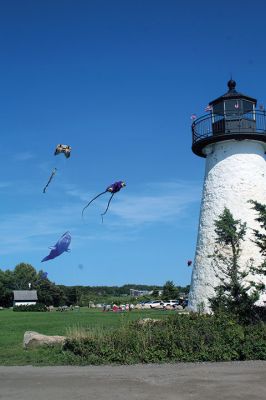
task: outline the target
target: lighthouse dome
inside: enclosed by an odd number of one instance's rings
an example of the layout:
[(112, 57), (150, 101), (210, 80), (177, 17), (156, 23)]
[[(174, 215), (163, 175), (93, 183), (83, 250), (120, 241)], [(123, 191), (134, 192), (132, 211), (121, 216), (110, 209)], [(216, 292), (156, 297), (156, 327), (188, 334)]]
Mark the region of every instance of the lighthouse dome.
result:
[(234, 80), (230, 79), (227, 84), (227, 85), (229, 89), (229, 91), (231, 91), (235, 90), (236, 84), (236, 82)]
[(243, 140), (248, 139), (261, 141), (266, 143), (266, 114), (264, 110), (256, 110), (257, 100), (251, 97), (236, 91), (236, 82), (231, 79), (227, 82), (228, 91), (223, 95), (210, 102), (208, 108), (209, 114), (201, 117), (193, 121), (192, 128), (192, 150), (197, 156), (205, 157), (205, 153), (204, 148), (212, 143), (228, 140)]

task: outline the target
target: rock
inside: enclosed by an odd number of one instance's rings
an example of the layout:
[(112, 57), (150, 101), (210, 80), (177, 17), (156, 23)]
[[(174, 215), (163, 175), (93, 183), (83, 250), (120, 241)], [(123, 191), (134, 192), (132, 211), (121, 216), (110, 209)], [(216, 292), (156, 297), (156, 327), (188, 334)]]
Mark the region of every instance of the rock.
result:
[(158, 319), (146, 318), (142, 318), (144, 319), (141, 319), (137, 322), (141, 325), (150, 324), (160, 322), (162, 321)]
[(166, 305), (165, 307), (164, 305), (164, 310), (173, 310), (173, 306), (171, 305)]
[(25, 349), (38, 347), (44, 345), (46, 345), (63, 344), (67, 337), (63, 336), (50, 336), (41, 334), (37, 332), (31, 331), (26, 331), (24, 335), (23, 344), (23, 346)]

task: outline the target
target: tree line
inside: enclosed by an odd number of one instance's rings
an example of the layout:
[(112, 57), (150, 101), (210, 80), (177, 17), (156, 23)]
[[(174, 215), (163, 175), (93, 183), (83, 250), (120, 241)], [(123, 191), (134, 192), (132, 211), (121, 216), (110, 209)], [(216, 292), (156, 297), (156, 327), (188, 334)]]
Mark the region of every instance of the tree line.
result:
[(43, 270), (37, 271), (32, 265), (21, 262), (12, 270), (0, 270), (0, 306), (5, 307), (11, 307), (13, 304), (13, 290), (26, 290), (33, 289), (37, 290), (38, 298), (38, 302), (48, 306), (52, 305), (56, 307), (63, 305), (74, 305), (87, 306), (93, 303), (114, 303), (121, 304), (127, 302), (136, 302), (136, 298), (130, 298), (130, 289), (145, 290), (153, 293), (138, 299), (138, 301), (151, 299), (159, 297), (159, 290), (163, 291), (163, 298), (169, 299), (176, 298), (180, 292), (188, 293), (189, 287), (175, 286), (173, 281), (167, 281), (164, 286), (159, 286), (139, 284), (126, 284), (122, 286), (80, 286), (82, 285), (71, 286), (59, 285), (49, 280), (47, 275)]
[[(216, 244), (214, 253), (209, 256), (213, 258), (213, 264), (219, 283), (214, 289), (214, 296), (209, 299), (212, 311), (228, 313), (235, 316), (241, 321), (256, 319), (259, 311), (255, 304), (259, 298), (265, 291), (266, 261), (266, 205), (251, 200), (250, 202), (257, 215), (255, 219), (259, 225), (259, 229), (253, 229), (253, 242), (257, 245), (262, 258), (261, 265), (255, 265), (251, 258), (246, 265), (241, 265), (241, 252), (247, 229), (247, 224), (235, 219), (229, 209), (225, 208), (223, 212), (215, 222)], [(130, 289), (146, 290), (152, 293), (136, 300), (141, 301), (159, 298), (159, 290), (162, 290), (161, 300), (177, 299), (181, 293), (189, 294), (189, 284), (185, 287), (177, 286), (170, 279), (162, 286), (127, 284), (120, 286), (70, 286), (58, 285), (50, 281), (44, 270), (37, 271), (32, 265), (25, 263), (20, 263), (12, 270), (0, 270), (0, 307), (11, 307), (13, 303), (13, 290), (26, 290), (30, 287), (37, 290), (39, 302), (48, 306), (73, 305), (87, 306), (91, 303), (115, 303), (119, 304), (137, 301), (130, 297)]]

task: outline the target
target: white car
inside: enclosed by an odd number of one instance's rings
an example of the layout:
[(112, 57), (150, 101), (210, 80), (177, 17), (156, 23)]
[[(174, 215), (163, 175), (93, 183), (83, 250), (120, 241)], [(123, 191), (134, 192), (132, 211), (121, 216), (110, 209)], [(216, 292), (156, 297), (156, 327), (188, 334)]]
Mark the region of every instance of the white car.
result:
[(150, 306), (150, 308), (155, 309), (163, 309), (164, 307), (164, 303), (161, 299), (160, 301), (154, 301)]
[(171, 306), (173, 307), (179, 305), (179, 301), (177, 300), (165, 300), (167, 301), (163, 301), (163, 306)]
[(150, 306), (152, 302), (151, 301), (148, 301), (141, 303), (141, 308), (144, 309), (148, 309), (146, 308), (150, 309)]
[(148, 301), (144, 303), (142, 303), (142, 309), (148, 309), (153, 308), (162, 302), (160, 301), (162, 300), (156, 300), (152, 301)]

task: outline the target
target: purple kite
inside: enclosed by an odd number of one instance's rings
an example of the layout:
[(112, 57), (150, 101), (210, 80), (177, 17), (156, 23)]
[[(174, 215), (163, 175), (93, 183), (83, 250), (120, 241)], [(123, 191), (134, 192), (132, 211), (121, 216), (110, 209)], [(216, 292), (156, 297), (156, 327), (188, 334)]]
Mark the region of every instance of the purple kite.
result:
[(42, 272), (39, 277), (39, 279), (34, 283), (37, 284), (41, 282), (41, 281), (47, 279), (48, 273), (49, 272)]
[(101, 214), (103, 221), (103, 214), (104, 216), (107, 212), (112, 199), (115, 193), (119, 192), (120, 190), (126, 186), (125, 182), (121, 181), (117, 181), (119, 182), (116, 182), (107, 187), (105, 191), (103, 192), (102, 192), (96, 196), (83, 208), (82, 213), (82, 218), (86, 208), (96, 199), (107, 192), (111, 193), (111, 196), (108, 202), (105, 212)]
[(39, 280), (47, 279), (48, 273), (49, 272), (42, 272), (40, 276), (40, 279)]
[(48, 256), (45, 257), (41, 262), (47, 261), (55, 258), (62, 254), (64, 252), (68, 252), (70, 251), (68, 248), (70, 244), (71, 240), (71, 236), (69, 232), (65, 232), (53, 247), (51, 247), (51, 250)]

